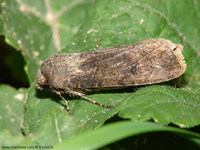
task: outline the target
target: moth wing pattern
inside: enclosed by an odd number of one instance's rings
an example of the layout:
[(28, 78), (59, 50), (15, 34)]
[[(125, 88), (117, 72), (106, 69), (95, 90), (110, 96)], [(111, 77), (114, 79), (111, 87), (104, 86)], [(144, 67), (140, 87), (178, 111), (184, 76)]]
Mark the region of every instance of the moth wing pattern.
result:
[(181, 51), (183, 46), (175, 44), (168, 40), (160, 39), (151, 39), (140, 42), (135, 44), (122, 46), (118, 47), (114, 47), (87, 52), (83, 53), (79, 53), (80, 55), (78, 69), (83, 73), (68, 76), (63, 85), (74, 89), (89, 88), (114, 87), (141, 85), (151, 84), (163, 82), (170, 80), (177, 77), (182, 74), (185, 70), (185, 63)]

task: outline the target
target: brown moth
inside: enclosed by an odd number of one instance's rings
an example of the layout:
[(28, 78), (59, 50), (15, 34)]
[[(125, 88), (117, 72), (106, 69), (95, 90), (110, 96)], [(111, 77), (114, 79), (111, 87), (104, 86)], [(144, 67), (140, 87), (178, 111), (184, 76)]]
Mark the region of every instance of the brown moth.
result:
[(183, 46), (179, 44), (173, 44), (170, 40), (162, 39), (147, 39), (131, 45), (126, 45), (114, 47), (105, 48), (97, 50), (90, 51), (78, 53), (59, 54), (55, 54), (43, 62), (40, 69), (37, 74), (36, 86), (40, 89), (44, 87), (48, 87), (57, 94), (65, 101), (66, 105), (67, 111), (69, 111), (69, 107), (67, 101), (63, 98), (62, 94), (65, 93), (83, 98), (83, 99), (99, 106), (108, 108), (113, 106), (107, 106), (96, 102), (86, 97), (83, 93), (85, 91), (98, 88), (115, 87), (119, 87), (143, 85), (153, 84), (168, 81), (178, 77), (184, 73), (186, 69), (186, 64), (183, 57), (182, 52)]

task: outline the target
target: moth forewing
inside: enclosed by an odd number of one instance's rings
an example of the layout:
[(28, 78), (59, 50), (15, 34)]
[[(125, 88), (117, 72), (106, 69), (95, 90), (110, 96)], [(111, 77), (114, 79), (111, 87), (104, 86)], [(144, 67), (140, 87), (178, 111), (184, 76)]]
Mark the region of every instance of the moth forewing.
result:
[[(134, 86), (152, 84), (156, 83), (165, 82), (178, 77), (185, 72), (186, 66), (182, 52), (183, 47), (179, 44), (173, 44), (170, 40), (160, 39), (148, 39), (131, 45), (127, 45), (112, 47), (91, 51), (79, 53), (61, 54), (55, 54), (42, 63), (41, 68), (38, 72), (37, 77), (37, 87), (41, 88), (44, 86), (48, 86), (63, 99), (61, 96), (62, 93), (69, 93), (67, 94), (78, 96), (90, 102), (106, 108), (111, 107), (100, 104), (86, 97), (79, 91), (86, 89), (90, 89), (112, 87)], [(68, 111), (69, 109), (68, 105), (67, 107)]]

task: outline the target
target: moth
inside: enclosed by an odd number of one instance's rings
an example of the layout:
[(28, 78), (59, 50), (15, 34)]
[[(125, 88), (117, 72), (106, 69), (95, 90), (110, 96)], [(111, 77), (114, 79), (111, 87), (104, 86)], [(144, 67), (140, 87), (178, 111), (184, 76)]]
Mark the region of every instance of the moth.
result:
[(186, 64), (184, 58), (182, 54), (183, 46), (179, 44), (176, 44), (166, 39), (147, 39), (131, 45), (126, 45), (106, 48), (84, 52), (76, 53), (55, 54), (53, 55), (43, 62), (37, 74), (36, 80), (36, 84), (37, 88), (42, 89), (45, 87), (49, 88), (65, 101), (67, 111), (69, 112), (70, 109), (68, 104), (62, 94), (67, 93), (67, 94), (80, 97), (89, 102), (97, 105), (103, 107), (108, 108), (112, 107), (111, 105), (107, 106), (99, 103), (85, 96), (85, 92), (89, 90), (105, 88), (110, 87), (119, 87), (134, 86), (154, 84), (171, 80), (178, 77), (184, 73), (186, 69)]

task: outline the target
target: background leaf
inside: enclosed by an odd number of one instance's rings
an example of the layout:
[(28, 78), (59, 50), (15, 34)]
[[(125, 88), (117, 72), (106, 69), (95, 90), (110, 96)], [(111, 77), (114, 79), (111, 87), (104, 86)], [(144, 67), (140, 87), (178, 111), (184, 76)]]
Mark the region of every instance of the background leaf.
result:
[[(200, 137), (200, 135), (199, 134), (195, 134), (191, 132), (180, 129), (169, 127), (161, 126), (153, 123), (145, 122), (138, 122), (138, 123), (127, 121), (122, 121), (124, 122), (115, 123), (105, 126), (100, 129), (94, 131), (90, 131), (64, 142), (56, 147), (55, 148), (56, 150), (60, 150), (66, 148), (66, 147), (70, 149), (83, 150), (97, 149), (103, 146), (118, 140), (131, 136), (143, 133), (152, 132), (165, 131), (170, 132), (174, 132), (185, 135), (188, 139), (193, 140), (197, 139), (195, 140), (199, 141)], [(198, 147), (194, 148), (198, 150)], [(119, 132), (119, 131), (123, 131), (124, 132)], [(172, 145), (171, 148), (173, 148)]]
[(16, 135), (14, 136), (8, 131), (0, 131), (0, 145), (2, 149), (15, 149), (17, 148), (12, 148), (9, 146), (18, 146), (27, 145), (31, 145), (30, 139), (26, 137), (26, 138), (22, 136), (18, 136), (20, 135), (16, 136)]
[[(29, 133), (37, 131), (39, 126), (41, 126), (43, 120), (49, 112), (53, 111), (58, 109), (61, 110), (63, 115), (67, 115), (65, 107), (63, 101), (59, 99), (59, 97), (55, 94), (54, 94), (50, 91), (40, 91), (35, 89), (35, 85), (33, 85), (29, 90), (27, 97), (27, 101), (26, 106), (27, 111), (25, 112), (24, 121), (24, 130), (25, 134), (29, 134)], [(99, 107), (89, 103), (82, 100), (74, 99), (70, 97), (65, 97), (69, 100), (69, 104), (71, 109), (71, 117), (73, 117), (73, 120), (76, 121), (79, 126), (79, 127), (96, 128), (101, 126), (105, 121), (106, 120), (118, 112), (118, 109), (108, 109)], [(99, 100), (103, 103), (108, 104), (110, 104), (111, 99), (113, 102), (112, 104), (117, 104), (125, 98), (123, 97), (127, 95), (127, 94), (122, 95), (117, 93), (113, 94), (100, 94), (92, 95), (92, 99)]]
[(25, 91), (26, 91), (25, 89), (17, 90), (9, 86), (5, 85), (0, 85), (0, 93), (1, 101), (0, 122), (0, 130), (7, 130), (13, 135), (21, 135), (22, 133), (21, 129), (22, 127), (23, 121), (24, 109)]
[[(2, 14), (2, 6), (0, 6), (0, 34), (4, 33), (3, 32), (3, 27)], [(2, 0), (0, 0), (0, 3), (2, 3)]]
[(177, 89), (167, 86), (152, 86), (144, 88), (143, 88), (134, 94), (131, 95), (124, 100), (119, 107), (123, 110), (120, 111), (119, 116), (123, 118), (130, 118), (136, 120), (145, 120), (154, 119), (154, 121), (160, 123), (164, 124), (168, 124), (172, 123), (177, 125), (181, 127), (188, 127), (195, 126), (199, 124), (200, 124), (200, 118), (198, 114), (198, 113), (200, 109), (200, 101), (199, 97), (200, 95), (199, 91), (195, 91), (194, 89)]
[(66, 115), (66, 114), (59, 111), (54, 111), (51, 111), (42, 122), (42, 124), (41, 126), (35, 135), (35, 136), (32, 137), (32, 141), (37, 145), (53, 145), (57, 143), (62, 143), (62, 142), (70, 137), (73, 137), (83, 132), (87, 131), (87, 128), (81, 127), (80, 126), (77, 122), (74, 121), (72, 117)]

